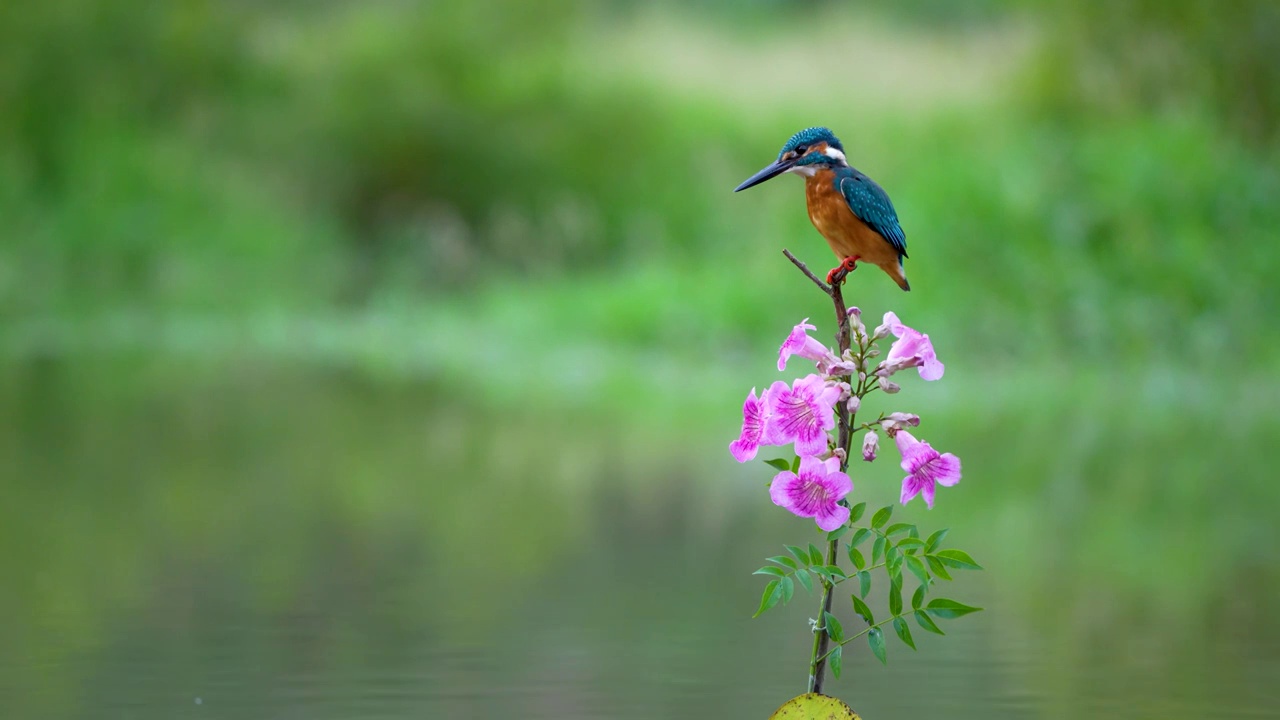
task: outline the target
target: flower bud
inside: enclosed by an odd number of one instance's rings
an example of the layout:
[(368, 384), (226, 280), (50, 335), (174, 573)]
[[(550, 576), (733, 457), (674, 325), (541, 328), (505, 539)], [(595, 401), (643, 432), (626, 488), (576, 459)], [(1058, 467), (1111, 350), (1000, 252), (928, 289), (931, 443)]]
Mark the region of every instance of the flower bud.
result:
[(860, 407), (861, 399), (855, 395), (851, 395), (848, 400), (847, 406), (849, 414), (856, 414)]
[(878, 434), (873, 431), (868, 431), (864, 436), (862, 446), (862, 454), (864, 461), (871, 462), (876, 458), (876, 454), (878, 447)]
[(831, 456), (836, 458), (842, 462), (846, 459), (847, 455), (846, 451), (844, 449), (837, 447), (831, 449), (830, 454)]
[(859, 308), (855, 307), (850, 307), (847, 312), (849, 317), (852, 331), (855, 336), (866, 337), (866, 328), (861, 318), (861, 312)]
[(893, 412), (886, 417), (885, 422), (891, 422), (907, 426), (918, 427), (920, 423), (920, 419), (918, 415), (910, 413)]
[(894, 394), (900, 391), (900, 386), (884, 377), (878, 377), (877, 380), (879, 387), (887, 394)]
[(881, 324), (874, 330), (869, 339), (870, 342), (876, 342), (888, 336), (890, 330), (888, 324)]

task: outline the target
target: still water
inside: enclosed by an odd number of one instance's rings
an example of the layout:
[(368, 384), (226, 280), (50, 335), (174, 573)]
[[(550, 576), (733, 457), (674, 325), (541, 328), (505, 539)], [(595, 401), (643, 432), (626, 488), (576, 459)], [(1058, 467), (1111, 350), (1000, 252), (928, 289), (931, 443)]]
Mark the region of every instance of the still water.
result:
[[(256, 362), (178, 363), (128, 357), (105, 363), (46, 359), (9, 363), (0, 378), (3, 501), (0, 505), (0, 718), (762, 718), (804, 688), (813, 598), (799, 591), (792, 604), (752, 621), (762, 581), (749, 573), (784, 543), (817, 540), (815, 529), (768, 504), (764, 466), (736, 466), (725, 451), (739, 397), (723, 419), (659, 423), (607, 406), (548, 408), (481, 400), (458, 385), (340, 369)], [(1213, 418), (1212, 403), (1163, 407), (1158, 419), (1136, 424), (1118, 408), (1165, 403), (1161, 394), (1098, 393), (1053, 407), (1020, 390), (975, 410), (956, 400), (930, 437), (965, 457), (965, 481), (933, 509), (899, 508), (901, 518), (950, 531), (988, 570), (959, 577), (945, 592), (987, 610), (943, 625), (947, 638), (917, 632), (918, 653), (890, 638), (887, 669), (859, 645), (828, 687), (867, 718), (949, 717), (1276, 718), (1280, 701), (1280, 638), (1275, 472), (1250, 449), (1277, 433), (1266, 400), (1229, 405), (1240, 431), (1209, 455), (1190, 452), (1200, 434), (1187, 417)], [(891, 459), (854, 475), (859, 492), (876, 504), (893, 500), (895, 468)], [(835, 608), (853, 626), (847, 596)]]

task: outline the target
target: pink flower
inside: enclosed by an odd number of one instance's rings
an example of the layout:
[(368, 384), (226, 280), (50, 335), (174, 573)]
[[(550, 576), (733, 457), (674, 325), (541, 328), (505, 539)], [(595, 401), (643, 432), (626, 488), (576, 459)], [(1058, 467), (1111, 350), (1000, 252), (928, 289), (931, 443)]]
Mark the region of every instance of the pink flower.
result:
[(763, 439), (769, 411), (768, 400), (769, 393), (767, 390), (763, 397), (757, 398), (754, 387), (743, 404), (743, 419), (740, 437), (736, 440), (730, 443), (729, 449), (736, 460), (740, 462), (747, 462), (755, 457)]
[(885, 377), (907, 367), (918, 367), (920, 376), (927, 381), (937, 380), (943, 376), (944, 366), (937, 358), (928, 336), (902, 324), (893, 312), (887, 312), (884, 317), (884, 322), (876, 331), (877, 335), (886, 330), (898, 338), (892, 345), (886, 358), (877, 370), (876, 374)]
[(864, 461), (870, 462), (875, 460), (878, 447), (878, 434), (873, 431), (868, 431), (864, 436), (862, 446), (862, 454)]
[(785, 370), (786, 364), (791, 355), (797, 355), (821, 364), (832, 364), (838, 360), (823, 344), (808, 335), (808, 330), (817, 329), (806, 320), (795, 326), (780, 348), (779, 352), (778, 367), (779, 371)]
[(784, 471), (776, 475), (770, 486), (770, 496), (774, 503), (801, 517), (813, 518), (821, 529), (828, 532), (837, 529), (848, 521), (850, 513), (849, 508), (840, 505), (839, 501), (852, 491), (853, 485), (848, 476), (839, 470), (840, 461), (836, 456), (823, 461), (811, 456), (802, 458), (798, 474)]
[(783, 444), (794, 442), (796, 454), (802, 457), (825, 453), (828, 445), (827, 432), (835, 426), (833, 407), (843, 393), (839, 385), (827, 385), (820, 375), (811, 374), (795, 381), (791, 387), (780, 381), (774, 383), (767, 392), (768, 415), (765, 436), (769, 444)]
[(936, 485), (953, 486), (961, 480), (961, 466), (959, 458), (950, 453), (940, 454), (927, 443), (916, 439), (906, 429), (899, 429), (895, 435), (895, 440), (903, 458), (901, 466), (908, 474), (903, 480), (900, 502), (905, 504), (918, 494), (922, 496), (927, 506), (932, 508)]

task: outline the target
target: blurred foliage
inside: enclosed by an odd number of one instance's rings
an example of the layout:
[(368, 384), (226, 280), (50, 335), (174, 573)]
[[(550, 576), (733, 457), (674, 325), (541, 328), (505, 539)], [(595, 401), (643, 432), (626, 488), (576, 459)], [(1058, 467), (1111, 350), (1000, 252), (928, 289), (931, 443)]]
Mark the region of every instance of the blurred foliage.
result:
[[(773, 255), (785, 236), (802, 255), (825, 257), (790, 188), (769, 187), (736, 197), (726, 189), (768, 159), (794, 127), (821, 119), (843, 134), (856, 162), (890, 188), (908, 230), (913, 280), (971, 311), (948, 319), (958, 337), (1015, 354), (1114, 356), (1113, 338), (1124, 337), (1136, 362), (1188, 352), (1211, 356), (1229, 337), (1246, 344), (1244, 355), (1266, 359), (1280, 351), (1250, 329), (1276, 307), (1280, 252), (1269, 240), (1280, 211), (1270, 200), (1280, 188), (1274, 148), (1250, 146), (1270, 133), (1277, 82), (1265, 31), (1275, 14), (1270, 3), (1232, 3), (1212, 12), (1199, 2), (1063, 4), (1040, 16), (1018, 3), (983, 3), (982, 17), (1042, 18), (1046, 41), (1027, 98), (992, 96), (976, 110), (929, 111), (865, 107), (854, 82), (800, 113), (786, 95), (747, 110), (711, 93), (674, 94), (659, 70), (630, 65), (618, 48), (640, 11), (621, 5), (591, 10), (570, 0), (530, 7), (499, 3), (110, 3), (58, 0), (0, 9), (0, 104), (13, 110), (0, 119), (0, 208), (14, 229), (0, 251), (0, 304), (11, 317), (67, 317), (123, 306), (146, 312), (246, 312), (263, 308), (362, 308), (389, 298), (411, 304), (477, 284), (505, 297), (505, 285), (547, 278), (560, 294), (628, 268), (661, 268), (664, 286), (679, 286), (675, 324), (721, 327), (736, 336), (763, 332), (752, 318), (775, 307), (749, 287), (776, 278)], [(707, 4), (684, 25), (743, 54), (750, 54), (760, 18), (773, 18), (770, 32), (802, 42), (805, 16), (765, 2), (737, 25), (719, 4)], [(656, 337), (661, 292), (631, 296), (605, 281), (604, 296), (578, 301), (549, 319), (560, 334), (594, 303), (608, 303), (607, 323), (626, 341)], [(884, 13), (896, 24), (947, 16), (923, 1)], [(736, 262), (741, 288), (709, 271)], [(1099, 106), (1124, 105), (1130, 113), (1099, 114)], [(1219, 123), (1251, 130), (1244, 142)], [(839, 16), (839, 8), (820, 3), (811, 10)], [(888, 298), (871, 278), (868, 298)], [(852, 32), (888, 33), (851, 21)], [(1105, 68), (1106, 94), (1092, 79)], [(1031, 342), (1012, 343), (1011, 328)]]
[(1119, 111), (1139, 116), (1168, 110), (1219, 117), (1232, 133), (1273, 150), (1280, 139), (1280, 59), (1275, 38), (1280, 37), (1280, 5), (1270, 0), (1170, 0), (1117, 0), (1110, 2), (1077, 2), (1062, 0), (1054, 3), (1048, 19), (1052, 26), (1042, 67), (1041, 92), (1049, 109), (1086, 122), (1098, 111)]

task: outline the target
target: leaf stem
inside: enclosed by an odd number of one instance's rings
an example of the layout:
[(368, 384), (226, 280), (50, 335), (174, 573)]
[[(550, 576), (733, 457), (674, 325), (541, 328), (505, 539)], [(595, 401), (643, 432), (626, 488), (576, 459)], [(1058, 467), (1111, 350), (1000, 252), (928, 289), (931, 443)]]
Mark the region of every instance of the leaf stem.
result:
[(831, 648), (822, 657), (818, 658), (818, 662), (823, 662), (836, 648), (841, 647), (869, 633), (873, 630), (889, 623), (902, 615), (894, 615), (887, 619), (868, 626), (867, 628), (852, 636), (848, 637)]

